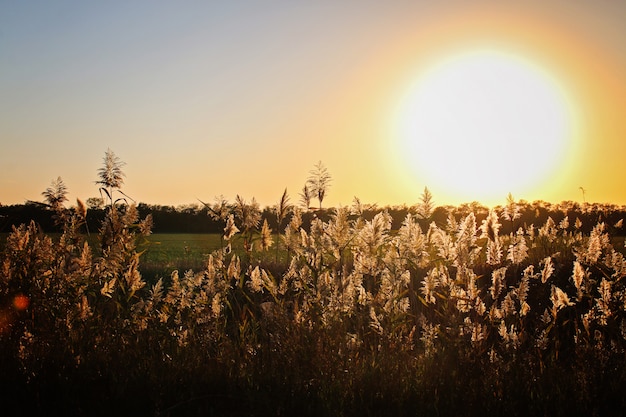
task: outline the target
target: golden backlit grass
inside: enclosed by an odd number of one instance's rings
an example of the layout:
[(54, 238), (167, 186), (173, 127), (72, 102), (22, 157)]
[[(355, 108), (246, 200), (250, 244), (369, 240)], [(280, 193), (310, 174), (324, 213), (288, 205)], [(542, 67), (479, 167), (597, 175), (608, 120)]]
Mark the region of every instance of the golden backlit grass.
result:
[[(54, 241), (33, 223), (15, 228), (7, 239), (0, 262), (0, 358), (6, 407), (20, 406), (23, 413), (206, 415), (552, 415), (601, 415), (624, 407), (626, 324), (626, 261), (607, 230), (619, 230), (621, 223), (585, 225), (577, 218), (549, 219), (539, 226), (520, 224), (520, 207), (511, 197), (507, 205), (478, 215), (469, 206), (451, 210), (446, 222), (432, 222), (432, 208), (423, 204), (408, 214), (399, 230), (391, 231), (391, 216), (383, 210), (365, 219), (359, 205), (333, 210), (329, 220), (316, 219), (303, 228), (301, 211), (291, 206), (279, 235), (260, 222), (257, 206), (242, 199), (223, 212), (224, 234), (221, 249), (214, 250), (200, 270), (177, 271), (148, 285), (139, 270), (142, 260), (137, 244), (150, 234), (150, 218), (139, 219), (135, 206), (111, 197), (96, 249), (83, 238), (84, 211), (56, 208), (64, 233)], [(246, 233), (243, 252), (233, 251), (231, 241)], [(279, 241), (288, 258), (277, 258), (272, 250)], [(604, 208), (586, 205), (588, 212)]]

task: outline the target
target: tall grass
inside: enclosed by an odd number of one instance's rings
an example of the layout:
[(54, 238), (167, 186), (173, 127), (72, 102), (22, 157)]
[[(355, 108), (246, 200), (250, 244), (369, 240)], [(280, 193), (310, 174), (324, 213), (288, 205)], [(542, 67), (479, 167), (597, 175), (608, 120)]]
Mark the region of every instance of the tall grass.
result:
[[(109, 202), (96, 249), (84, 239), (84, 210), (62, 210), (63, 234), (57, 241), (47, 236), (33, 223), (15, 228), (8, 238), (1, 258), (0, 301), (0, 365), (6, 389), (0, 392), (5, 405), (40, 414), (241, 415), (591, 415), (624, 414), (626, 320), (626, 261), (621, 250), (613, 246), (607, 225), (601, 222), (585, 233), (576, 219), (547, 220), (540, 228), (517, 223), (520, 211), (511, 197), (506, 207), (491, 210), (480, 222), (473, 211), (451, 213), (446, 222), (423, 227), (417, 218), (433, 208), (419, 207), (407, 216), (398, 231), (391, 231), (391, 216), (383, 211), (366, 220), (357, 207), (336, 209), (328, 220), (314, 219), (309, 228), (302, 228), (302, 212), (288, 204), (285, 193), (276, 211), (287, 224), (275, 234), (260, 222), (258, 203), (240, 198), (234, 203), (212, 207), (225, 224), (220, 248), (212, 253), (200, 270), (177, 270), (148, 286), (140, 272), (140, 243), (150, 232), (150, 218), (140, 219), (134, 205), (114, 196), (115, 184), (104, 185)], [(232, 251), (233, 240), (242, 238), (244, 252)], [(279, 258), (273, 249), (279, 244), (288, 258)], [(107, 154), (107, 161), (115, 167), (116, 157)]]

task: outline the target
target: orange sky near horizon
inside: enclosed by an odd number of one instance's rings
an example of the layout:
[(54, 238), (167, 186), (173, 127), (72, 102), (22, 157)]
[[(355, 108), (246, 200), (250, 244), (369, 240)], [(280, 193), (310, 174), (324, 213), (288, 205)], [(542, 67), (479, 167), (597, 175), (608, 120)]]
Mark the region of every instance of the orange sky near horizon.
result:
[[(509, 190), (517, 200), (582, 201), (581, 186), (586, 190), (586, 201), (626, 204), (622, 159), (626, 154), (626, 125), (621, 114), (626, 108), (626, 28), (620, 23), (626, 15), (626, 6), (615, 2), (526, 2), (522, 5), (490, 1), (468, 2), (407, 2), (398, 0), (385, 5), (374, 2), (296, 4), (279, 1), (262, 6), (246, 2), (177, 6), (160, 3), (88, 5), (66, 0), (53, 5), (0, 5), (0, 166), (0, 203), (7, 205), (42, 199), (41, 192), (59, 175), (69, 187), (71, 199), (97, 196), (97, 170), (108, 147), (126, 163), (125, 192), (139, 202), (177, 205), (212, 200), (214, 196), (256, 198), (263, 206), (275, 204), (286, 187), (294, 204), (312, 166), (321, 159), (333, 178), (324, 206), (349, 205), (355, 195), (364, 202), (390, 205), (415, 203), (426, 186), (432, 191), (436, 204), (459, 204), (473, 199), (487, 205), (504, 204), (507, 195), (460, 196), (442, 186), (437, 178), (417, 177), (402, 158), (405, 151), (393, 128), (402, 96), (421, 73), (449, 56), (487, 48), (513, 54), (544, 70), (567, 98), (573, 133), (557, 172), (530, 191)], [(512, 159), (511, 166), (521, 170), (533, 170), (533, 161)]]
[[(454, 51), (462, 52), (486, 46), (514, 53), (542, 68), (557, 82), (567, 96), (574, 123), (570, 154), (559, 173), (542, 184), (531, 194), (519, 197), (532, 201), (536, 200), (557, 201), (582, 199), (579, 187), (584, 187), (588, 198), (601, 202), (626, 203), (626, 193), (620, 189), (622, 179), (621, 170), (621, 158), (626, 156), (626, 123), (622, 114), (626, 106), (626, 84), (624, 80), (625, 61), (620, 61), (581, 33), (576, 32), (574, 27), (554, 24), (535, 16), (514, 15), (502, 11), (489, 14), (484, 12), (464, 13), (434, 25), (427, 30), (428, 42), (419, 42), (423, 39), (410, 39), (411, 45), (420, 45), (414, 55), (419, 57), (414, 67), (425, 66)], [(501, 197), (486, 202), (491, 205), (504, 203)], [(406, 79), (410, 79), (412, 68), (407, 71)], [(453, 201), (455, 196), (451, 195), (446, 198)], [(469, 32), (473, 36), (464, 38)]]

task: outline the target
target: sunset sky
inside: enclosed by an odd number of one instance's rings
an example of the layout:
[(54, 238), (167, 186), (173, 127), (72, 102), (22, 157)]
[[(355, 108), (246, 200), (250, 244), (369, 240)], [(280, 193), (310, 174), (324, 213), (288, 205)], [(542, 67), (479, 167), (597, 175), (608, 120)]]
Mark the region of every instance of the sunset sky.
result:
[[(97, 196), (97, 171), (108, 147), (125, 163), (125, 192), (138, 202), (175, 205), (214, 200), (215, 196), (255, 198), (264, 206), (276, 203), (286, 187), (294, 204), (313, 166), (321, 160), (333, 178), (324, 206), (350, 205), (354, 196), (377, 205), (414, 204), (427, 185), (438, 205), (477, 201), (490, 205), (504, 203), (509, 191), (517, 200), (582, 201), (582, 186), (587, 201), (626, 204), (626, 1), (584, 1), (324, 1), (16, 1), (0, 0), (0, 204), (15, 204), (38, 199), (54, 178), (62, 177), (70, 191), (70, 201)], [(485, 117), (489, 130), (496, 125), (493, 142), (481, 142), (486, 130), (474, 131), (476, 119)], [(499, 104), (518, 92), (524, 96), (511, 104)], [(465, 86), (484, 82), (486, 87), (466, 91)], [(442, 140), (441, 124), (452, 139)], [(515, 180), (529, 177), (522, 186)], [(504, 113), (513, 106), (515, 114)]]

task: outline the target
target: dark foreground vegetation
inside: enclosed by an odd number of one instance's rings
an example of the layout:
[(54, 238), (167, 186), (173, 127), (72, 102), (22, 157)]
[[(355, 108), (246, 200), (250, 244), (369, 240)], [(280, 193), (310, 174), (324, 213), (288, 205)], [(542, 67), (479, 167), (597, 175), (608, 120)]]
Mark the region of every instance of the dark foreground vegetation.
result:
[[(142, 255), (137, 246), (151, 233), (153, 218), (141, 215), (136, 206), (115, 198), (119, 185), (112, 176), (101, 176), (107, 197), (100, 225), (89, 229), (98, 235), (97, 244), (89, 244), (85, 234), (88, 209), (80, 204), (68, 211), (54, 193), (45, 197), (61, 236), (52, 240), (34, 221), (14, 228), (8, 236), (0, 258), (0, 369), (2, 410), (27, 415), (176, 415), (429, 416), (435, 415), (580, 416), (624, 415), (626, 378), (626, 265), (622, 241), (612, 237), (623, 225), (601, 206), (583, 205), (574, 214), (566, 203), (537, 223), (524, 220), (521, 205), (510, 199), (506, 206), (484, 211), (474, 206), (434, 209), (427, 200), (408, 210), (397, 228), (388, 209), (369, 214), (360, 206), (330, 210), (303, 225), (304, 213), (289, 204), (285, 194), (274, 210), (274, 230), (256, 205), (239, 198), (234, 204), (209, 206), (222, 234), (222, 248), (209, 255), (201, 271), (181, 270), (147, 284), (140, 271)], [(232, 251), (234, 241), (242, 250)]]

